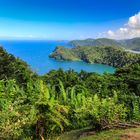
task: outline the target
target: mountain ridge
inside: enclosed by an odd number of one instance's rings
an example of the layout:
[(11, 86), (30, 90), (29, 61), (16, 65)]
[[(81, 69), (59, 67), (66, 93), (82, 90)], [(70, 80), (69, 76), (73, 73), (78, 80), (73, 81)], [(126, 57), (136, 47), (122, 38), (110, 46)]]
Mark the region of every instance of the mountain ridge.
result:
[(92, 39), (91, 38), (83, 40), (73, 40), (69, 42), (69, 44), (75, 47), (78, 46), (96, 46), (94, 47), (103, 46), (112, 46), (123, 47), (123, 48), (132, 50), (136, 51), (140, 51), (140, 37), (135, 38), (130, 39), (118, 40), (106, 38), (102, 38)]

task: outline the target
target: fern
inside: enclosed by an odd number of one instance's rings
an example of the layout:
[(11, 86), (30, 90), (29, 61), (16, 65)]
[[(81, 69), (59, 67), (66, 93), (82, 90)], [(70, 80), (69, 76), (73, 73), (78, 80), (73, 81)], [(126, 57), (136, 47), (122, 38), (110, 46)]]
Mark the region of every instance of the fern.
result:
[(67, 100), (67, 95), (62, 82), (59, 80), (59, 84), (61, 93), (62, 95), (62, 99), (64, 102), (65, 104)]

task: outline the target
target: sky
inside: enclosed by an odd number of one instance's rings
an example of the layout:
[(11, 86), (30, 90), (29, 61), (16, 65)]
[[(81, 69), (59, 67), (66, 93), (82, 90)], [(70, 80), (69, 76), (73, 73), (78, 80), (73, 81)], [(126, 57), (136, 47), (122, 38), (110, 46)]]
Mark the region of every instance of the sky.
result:
[(44, 39), (63, 40), (82, 39), (91, 38), (106, 37), (116, 39), (131, 38), (136, 37), (140, 37), (140, 0), (0, 0), (0, 38), (3, 39)]

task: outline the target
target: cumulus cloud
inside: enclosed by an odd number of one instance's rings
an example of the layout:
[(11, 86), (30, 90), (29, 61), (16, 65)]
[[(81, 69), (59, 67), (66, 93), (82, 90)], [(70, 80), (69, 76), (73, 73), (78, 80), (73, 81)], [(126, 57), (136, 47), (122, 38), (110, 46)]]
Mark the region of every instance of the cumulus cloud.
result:
[(114, 39), (125, 39), (129, 38), (140, 37), (140, 11), (139, 13), (129, 18), (128, 22), (122, 27), (115, 31), (110, 30), (102, 34), (105, 38), (106, 37)]

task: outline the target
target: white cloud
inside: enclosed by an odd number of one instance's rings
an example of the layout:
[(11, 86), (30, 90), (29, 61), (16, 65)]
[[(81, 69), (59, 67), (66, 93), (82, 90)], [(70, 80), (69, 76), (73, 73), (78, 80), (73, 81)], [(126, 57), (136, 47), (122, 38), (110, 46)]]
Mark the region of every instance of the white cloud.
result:
[(140, 11), (139, 13), (129, 18), (128, 25), (130, 28), (139, 29), (140, 29)]
[(114, 39), (125, 39), (129, 38), (140, 37), (140, 11), (139, 13), (129, 18), (128, 22), (122, 27), (115, 31), (110, 30), (102, 34), (102, 36)]

